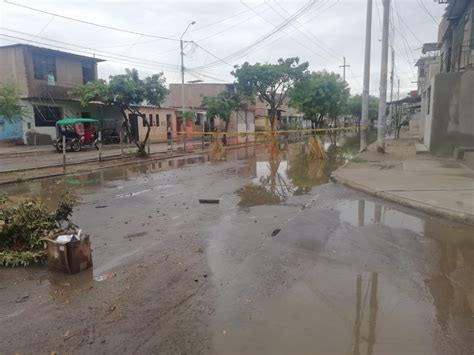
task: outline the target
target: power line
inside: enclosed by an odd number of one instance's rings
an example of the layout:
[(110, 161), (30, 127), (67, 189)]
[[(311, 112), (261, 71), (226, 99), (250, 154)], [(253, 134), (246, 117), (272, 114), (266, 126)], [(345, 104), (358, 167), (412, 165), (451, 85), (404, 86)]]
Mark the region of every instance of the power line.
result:
[(197, 47), (201, 49), (205, 52), (221, 62), (229, 66), (233, 67), (233, 65), (227, 62), (223, 59), (222, 59), (211, 52), (197, 43), (193, 41), (192, 43), (194, 43)]
[[(258, 16), (254, 14), (254, 15), (249, 17), (230, 26), (218, 31), (218, 32), (211, 34), (201, 38), (197, 40), (199, 41), (204, 41), (208, 39), (216, 36), (220, 34), (238, 26)], [(260, 5), (254, 7), (253, 9), (255, 9), (264, 4), (260, 4)], [(244, 12), (248, 12), (251, 10), (249, 9), (248, 9)]]
[(52, 15), (48, 22), (46, 24), (30, 41), (35, 39), (42, 34), (54, 19), (55, 17), (56, 16)]
[[(104, 54), (109, 52), (102, 51), (95, 51), (95, 49), (65, 42), (46, 38), (42, 37), (37, 37), (44, 40), (62, 44), (72, 47), (81, 48), (83, 49), (73, 49), (38, 41), (39, 40), (29, 40), (31, 42), (56, 48), (69, 51), (73, 50), (77, 52), (87, 53), (87, 55), (92, 56), (98, 53), (100, 57), (110, 58), (114, 61), (124, 62), (123, 58), (127, 59), (128, 62), (151, 65), (154, 65), (154, 68), (161, 67), (161, 68), (165, 67), (169, 70), (173, 70), (178, 71), (179, 67), (180, 66), (167, 63), (165, 63), (128, 56), (120, 56), (114, 53), (108, 54)], [(30, 39), (21, 37), (0, 33), (0, 37), (1, 36), (18, 40), (27, 41)], [(22, 34), (27, 36), (32, 35), (27, 33), (6, 28), (0, 27), (0, 29)], [(91, 52), (85, 52), (88, 51), (93, 51)], [(115, 57), (119, 56), (119, 58)]]
[[(220, 20), (200, 27), (194, 28), (190, 31), (188, 32), (191, 33), (197, 32), (209, 27), (222, 23), (231, 19), (239, 16), (250, 11), (251, 10), (247, 9), (242, 11), (228, 17)], [(253, 8), (255, 9), (260, 7), (264, 4), (260, 4), (256, 6)], [(253, 16), (246, 20), (246, 21), (254, 17), (255, 16)], [(177, 37), (181, 34), (176, 34)], [(236, 26), (232, 25), (231, 28)], [(240, 21), (239, 23), (236, 24), (240, 24)]]
[[(341, 0), (337, 0), (331, 3), (330, 4), (330, 5), (323, 9), (324, 5), (325, 5), (330, 2), (329, 1), (325, 4), (323, 3), (319, 6), (309, 11), (304, 15), (308, 17), (313, 13), (320, 9), (322, 9), (317, 15), (311, 18), (312, 22), (313, 21), (320, 16), (325, 12), (336, 5)], [(271, 41), (264, 44), (255, 49), (253, 53), (257, 53), (267, 47), (272, 45), (276, 42), (281, 40), (283, 36), (275, 38)], [(303, 22), (304, 25), (307, 22)], [(289, 34), (285, 32), (284, 34)]]
[(400, 9), (400, 5), (398, 4), (397, 0), (394, 0), (395, 4), (395, 6), (394, 7), (400, 22), (401, 21), (404, 25), (407, 30), (408, 30), (415, 40), (421, 44), (423, 44), (423, 40), (422, 42), (417, 35), (411, 30), (411, 26), (409, 26), (400, 14), (399, 9)]
[(132, 34), (159, 39), (166, 40), (175, 41), (179, 42), (179, 39), (175, 38), (160, 36), (133, 31), (115, 27), (99, 24), (66, 16), (35, 8), (20, 4), (11, 2), (8, 0), (4, 0), (4, 3), (15, 6), (42, 13), (66, 19), (68, 20), (86, 24), (94, 26), (122, 32)]
[[(297, 18), (301, 16), (315, 4), (315, 0), (311, 0), (303, 6), (297, 11), (287, 20), (284, 21), (274, 29), (264, 35), (257, 40), (233, 53), (225, 57), (224, 60), (227, 61), (235, 60), (245, 55), (256, 46), (261, 45), (265, 41), (273, 36), (277, 33), (285, 28), (293, 21)], [(198, 69), (208, 68), (220, 63), (217, 61), (204, 66), (199, 67)]]
[(418, 5), (426, 12), (436, 25), (439, 25), (438, 21), (435, 18), (431, 13), (426, 7), (421, 0), (416, 0)]
[[(293, 23), (291, 23), (291, 26), (295, 28), (297, 30), (304, 36), (306, 36), (311, 42), (319, 47), (324, 50), (330, 55), (333, 55), (329, 52), (322, 46), (317, 42), (317, 39), (312, 38), (305, 32), (304, 32), (298, 27)], [(313, 50), (312, 48), (308, 47), (295, 38), (294, 40), (302, 45), (302, 46), (321, 58), (332, 64), (335, 64), (333, 60), (329, 58), (324, 56), (324, 57), (319, 53)], [(285, 20), (288, 19), (278, 11), (266, 1), (265, 0), (265, 4), (282, 18)], [(263, 17), (262, 18), (273, 26), (275, 26), (272, 22), (266, 19), (262, 16), (259, 17)], [(241, 2), (246, 6), (247, 6), (243, 1)]]
[[(321, 40), (314, 35), (314, 33), (308, 29), (302, 24), (298, 20), (294, 21), (302, 28), (305, 30), (304, 34), (312, 38), (314, 43), (323, 50), (329, 55), (333, 57), (335, 60), (339, 60), (342, 55), (334, 50)], [(337, 0), (331, 4), (328, 8), (323, 11), (320, 12), (317, 17), (321, 15), (321, 14), (337, 4), (340, 0)], [(282, 6), (276, 1), (275, 0), (275, 5), (277, 5), (284, 13), (289, 14), (289, 12)], [(267, 5), (271, 7), (269, 3)], [(296, 25), (292, 26), (296, 28)], [(265, 4), (266, 3), (268, 2), (265, 0)], [(272, 9), (276, 11), (273, 7)]]

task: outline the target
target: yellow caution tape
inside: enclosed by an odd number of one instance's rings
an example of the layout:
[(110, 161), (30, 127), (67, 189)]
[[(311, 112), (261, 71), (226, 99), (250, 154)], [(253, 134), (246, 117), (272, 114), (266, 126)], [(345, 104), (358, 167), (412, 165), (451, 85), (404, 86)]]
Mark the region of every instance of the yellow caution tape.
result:
[[(257, 135), (279, 134), (282, 133), (300, 133), (323, 132), (328, 132), (352, 130), (358, 127), (356, 126), (350, 126), (352, 127), (330, 128), (310, 129), (288, 130), (266, 131), (244, 132), (187, 132), (183, 131), (173, 132), (183, 136), (187, 133), (189, 135), (219, 135), (234, 136)], [(367, 124), (359, 127), (362, 129), (368, 128)]]

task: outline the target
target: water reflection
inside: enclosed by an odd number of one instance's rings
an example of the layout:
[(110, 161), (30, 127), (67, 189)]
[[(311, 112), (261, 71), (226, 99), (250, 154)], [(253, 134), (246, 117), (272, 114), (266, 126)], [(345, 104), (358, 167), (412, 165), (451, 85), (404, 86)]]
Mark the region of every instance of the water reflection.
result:
[[(412, 256), (415, 260), (410, 261), (416, 264), (417, 260), (426, 260), (434, 265), (433, 269), (428, 270), (423, 280), (434, 308), (434, 315), (439, 328), (439, 345), (446, 353), (454, 351), (458, 353), (465, 353), (465, 349), (459, 348), (460, 344), (465, 344), (472, 349), (474, 345), (472, 330), (474, 326), (474, 265), (474, 238), (470, 229), (463, 229), (429, 218), (420, 218), (371, 201), (343, 201), (337, 205), (341, 220), (354, 226), (363, 228), (378, 225), (384, 228), (407, 230), (434, 243), (435, 249), (426, 244)], [(356, 301), (357, 307), (354, 324), (354, 331), (353, 354), (359, 354), (361, 317), (360, 312), (360, 274), (356, 282)], [(406, 242), (402, 239), (390, 239), (390, 243), (397, 245), (401, 248), (393, 250), (397, 253), (401, 253)], [(367, 352), (370, 353), (371, 333), (369, 324), (368, 348)], [(385, 238), (383, 233), (379, 233), (382, 242)], [(375, 340), (375, 331), (373, 335)]]
[(377, 299), (378, 283), (378, 273), (372, 272), (368, 278), (367, 283), (367, 291), (370, 287), (369, 304), (368, 327), (367, 336), (363, 336), (363, 329), (366, 304), (368, 293), (369, 292), (365, 292), (363, 300), (362, 294), (363, 274), (358, 274), (356, 278), (356, 311), (354, 325), (352, 344), (352, 353), (355, 355), (359, 355), (361, 352), (361, 348), (367, 348), (366, 353), (369, 355), (374, 353), (374, 348), (376, 341), (376, 327), (377, 315), (379, 308)]
[(43, 199), (53, 209), (64, 194), (68, 193), (76, 199), (82, 198), (86, 195), (94, 193), (103, 187), (114, 187), (118, 185), (113, 181), (146, 179), (148, 175), (195, 164), (201, 164), (210, 161), (214, 164), (220, 164), (224, 159), (228, 161), (242, 160), (246, 163), (238, 167), (235, 175), (252, 179), (250, 184), (240, 190), (241, 200), (241, 207), (248, 207), (266, 204), (276, 204), (286, 201), (290, 195), (300, 195), (309, 192), (314, 186), (328, 182), (330, 173), (349, 159), (357, 152), (359, 136), (349, 133), (343, 133), (336, 135), (321, 136), (321, 140), (329, 159), (320, 161), (307, 141), (291, 143), (274, 140), (268, 143), (228, 150), (216, 150), (215, 154), (201, 155), (183, 158), (175, 158), (162, 161), (148, 161), (143, 163), (106, 169), (97, 171), (80, 173), (63, 177), (44, 179), (21, 184), (2, 186), (2, 193), (6, 193), (12, 198), (37, 197)]
[(10, 199), (14, 201), (19, 201), (26, 198), (38, 198), (45, 202), (46, 205), (52, 209), (56, 208), (58, 201), (62, 200), (64, 196), (68, 196), (74, 201), (80, 201), (84, 195), (92, 194), (104, 187), (117, 186), (111, 182), (120, 180), (124, 181), (135, 180), (148, 174), (153, 174), (163, 172), (172, 169), (197, 164), (201, 164), (209, 160), (207, 156), (194, 156), (196, 157), (170, 159), (166, 161), (152, 161), (144, 163), (110, 168), (91, 172), (86, 172), (54, 178), (49, 178), (2, 186), (1, 194), (7, 194)]
[(309, 140), (294, 143), (274, 141), (259, 146), (256, 155), (256, 175), (252, 182), (237, 191), (241, 198), (239, 205), (244, 208), (261, 205), (271, 205), (286, 201), (289, 196), (306, 194), (314, 187), (328, 182), (332, 172), (351, 158), (358, 152), (359, 136), (352, 134), (333, 134), (321, 137), (322, 144), (328, 159), (320, 159), (321, 153), (315, 146), (315, 141)]

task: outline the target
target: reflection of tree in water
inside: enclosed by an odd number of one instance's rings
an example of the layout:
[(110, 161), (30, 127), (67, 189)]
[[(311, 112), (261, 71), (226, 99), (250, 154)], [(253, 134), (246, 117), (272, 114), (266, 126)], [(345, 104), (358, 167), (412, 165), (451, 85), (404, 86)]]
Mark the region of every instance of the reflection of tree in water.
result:
[(316, 149), (312, 148), (307, 142), (298, 143), (300, 151), (296, 157), (289, 162), (288, 175), (296, 189), (295, 194), (299, 195), (307, 193), (315, 186), (328, 182), (329, 178), (331, 172), (345, 161), (343, 156), (341, 154), (342, 149), (335, 144), (331, 139), (331, 143), (326, 152), (328, 159), (321, 159)]
[(259, 181), (260, 185), (249, 184), (237, 191), (241, 198), (239, 205), (241, 207), (249, 207), (263, 205), (268, 205), (277, 204), (287, 199), (289, 195), (293, 193), (293, 188), (278, 171), (282, 160), (282, 153), (277, 141), (273, 140), (267, 147), (267, 151), (269, 155), (268, 162), (270, 173), (270, 175), (261, 177)]
[(282, 153), (280, 149), (279, 145), (277, 141), (272, 141), (269, 145), (267, 149), (269, 156), (269, 160), (268, 162), (270, 170), (270, 176), (264, 176), (260, 178), (260, 183), (268, 188), (271, 194), (277, 197), (284, 202), (292, 192), (293, 188), (287, 182), (283, 176), (278, 172), (281, 163), (282, 157)]
[(247, 208), (255, 206), (266, 205), (272, 205), (279, 204), (281, 201), (279, 197), (271, 193), (265, 186), (261, 185), (248, 184), (244, 186), (240, 189), (237, 192), (241, 198), (241, 199), (238, 205), (242, 208)]
[(210, 144), (209, 151), (209, 157), (211, 161), (216, 161), (225, 160), (226, 158), (226, 151), (221, 141), (215, 141)]

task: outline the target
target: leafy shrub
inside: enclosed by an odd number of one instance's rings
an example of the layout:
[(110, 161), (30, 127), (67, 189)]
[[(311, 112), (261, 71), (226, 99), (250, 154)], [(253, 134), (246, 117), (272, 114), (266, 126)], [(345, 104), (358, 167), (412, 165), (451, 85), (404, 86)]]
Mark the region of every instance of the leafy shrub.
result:
[(43, 202), (35, 199), (22, 202), (13, 207), (7, 198), (3, 197), (0, 200), (0, 265), (15, 267), (21, 265), (25, 266), (34, 263), (38, 263), (45, 260), (46, 254), (44, 238), (60, 229), (65, 223), (69, 228), (74, 226), (69, 219), (72, 213), (73, 207), (73, 203), (66, 197), (58, 206), (55, 212), (50, 212)]

